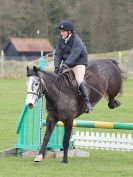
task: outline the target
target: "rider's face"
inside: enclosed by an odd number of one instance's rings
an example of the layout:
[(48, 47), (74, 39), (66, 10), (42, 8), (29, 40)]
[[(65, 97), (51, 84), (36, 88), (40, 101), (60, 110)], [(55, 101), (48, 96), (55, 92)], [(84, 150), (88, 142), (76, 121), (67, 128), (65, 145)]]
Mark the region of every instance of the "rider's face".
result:
[(60, 30), (61, 37), (64, 39), (66, 39), (68, 37), (69, 31)]

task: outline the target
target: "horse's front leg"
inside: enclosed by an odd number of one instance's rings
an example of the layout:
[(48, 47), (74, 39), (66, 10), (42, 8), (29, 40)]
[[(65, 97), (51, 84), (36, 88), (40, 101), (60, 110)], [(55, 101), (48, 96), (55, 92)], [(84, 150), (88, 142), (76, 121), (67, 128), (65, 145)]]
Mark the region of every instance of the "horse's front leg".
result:
[(65, 132), (63, 142), (64, 153), (62, 162), (64, 163), (68, 163), (68, 154), (69, 142), (72, 130), (72, 127), (73, 121), (67, 120), (64, 122)]
[(42, 161), (44, 157), (46, 152), (46, 148), (51, 135), (56, 123), (57, 122), (53, 120), (55, 119), (51, 119), (48, 115), (46, 121), (46, 131), (44, 137), (43, 142), (39, 151), (39, 155), (37, 156), (36, 157), (34, 161), (34, 162), (38, 162)]

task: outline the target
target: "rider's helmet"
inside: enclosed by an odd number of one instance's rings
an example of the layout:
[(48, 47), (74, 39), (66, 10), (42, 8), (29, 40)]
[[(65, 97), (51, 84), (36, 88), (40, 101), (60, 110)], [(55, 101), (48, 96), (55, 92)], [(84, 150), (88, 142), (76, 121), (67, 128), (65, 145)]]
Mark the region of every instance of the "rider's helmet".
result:
[(64, 20), (60, 22), (57, 28), (61, 30), (68, 31), (73, 31), (74, 29), (74, 25), (72, 21), (68, 20)]

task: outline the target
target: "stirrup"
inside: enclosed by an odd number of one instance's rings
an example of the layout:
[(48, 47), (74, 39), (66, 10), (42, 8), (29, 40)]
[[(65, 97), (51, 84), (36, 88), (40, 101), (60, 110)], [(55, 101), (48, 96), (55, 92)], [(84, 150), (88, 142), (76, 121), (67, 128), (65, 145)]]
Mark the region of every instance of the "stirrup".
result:
[(88, 113), (92, 111), (93, 109), (89, 101), (88, 103), (87, 101), (86, 106), (85, 112)]

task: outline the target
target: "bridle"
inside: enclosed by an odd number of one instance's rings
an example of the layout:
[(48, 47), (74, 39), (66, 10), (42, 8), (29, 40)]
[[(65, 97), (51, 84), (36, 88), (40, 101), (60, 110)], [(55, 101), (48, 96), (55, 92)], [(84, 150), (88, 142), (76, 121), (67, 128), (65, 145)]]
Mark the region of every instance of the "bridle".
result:
[(39, 96), (39, 94), (37, 93), (31, 92), (27, 92), (27, 94), (31, 94)]
[[(39, 79), (39, 88), (37, 93), (31, 91), (26, 93), (29, 94), (35, 95), (39, 98), (36, 99), (38, 99), (42, 97), (46, 94), (47, 90), (46, 92), (47, 89), (45, 84), (43, 80), (44, 79), (42, 79), (38, 76), (37, 76)], [(45, 89), (42, 89), (44, 88), (45, 86)], [(43, 82), (43, 83), (42, 84), (42, 82)], [(45, 93), (44, 91), (45, 90)]]

